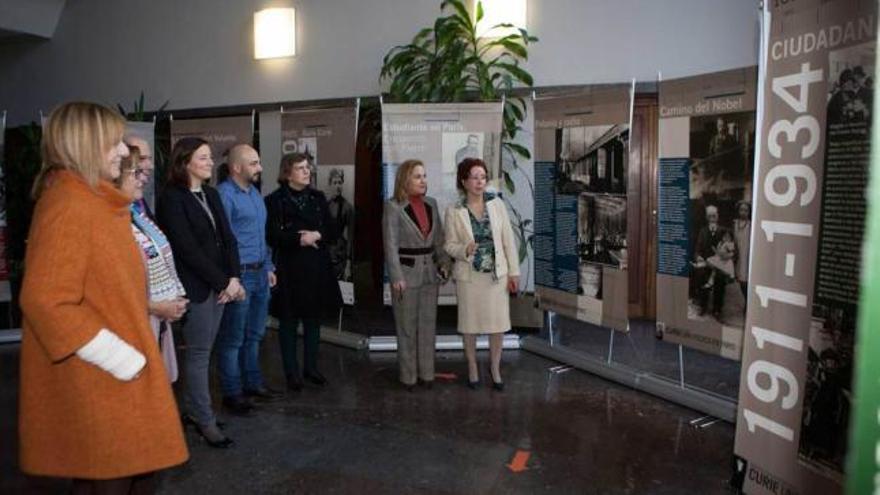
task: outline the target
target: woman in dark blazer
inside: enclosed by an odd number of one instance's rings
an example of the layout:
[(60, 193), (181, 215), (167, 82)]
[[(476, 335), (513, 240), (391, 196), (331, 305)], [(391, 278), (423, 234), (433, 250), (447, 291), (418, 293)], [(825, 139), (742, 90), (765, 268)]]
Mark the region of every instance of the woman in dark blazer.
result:
[(437, 304), (439, 285), (448, 277), (451, 261), (444, 249), (444, 231), (440, 219), (437, 203), (433, 198), (426, 196), (427, 182), (423, 162), (416, 160), (406, 160), (399, 166), (396, 174), (393, 198), (385, 203), (383, 215), (383, 236), (386, 264), (389, 274), (392, 292), (392, 305), (395, 318), (400, 379), (407, 390), (412, 391), (417, 379), (427, 388), (431, 388), (434, 378), (435, 337)]
[(244, 290), (239, 281), (240, 271), (237, 245), (217, 191), (206, 183), (212, 175), (213, 163), (208, 142), (200, 138), (189, 137), (178, 140), (172, 152), (168, 182), (157, 203), (157, 218), (174, 251), (177, 271), (190, 300), (189, 310), (185, 318), (182, 330), (186, 345), (183, 374), (185, 386), (185, 421), (194, 425), (199, 433), (212, 447), (228, 448), (233, 442), (219, 430), (212, 407), (209, 386), (209, 362), (212, 348), (222, 316), (225, 303), (243, 298)]
[[(289, 389), (296, 391), (302, 389), (303, 377), (316, 385), (323, 386), (327, 382), (317, 367), (317, 361), (321, 318), (336, 314), (342, 304), (341, 293), (333, 271), (328, 247), (333, 241), (332, 220), (324, 194), (310, 186), (311, 172), (306, 154), (294, 153), (282, 157), (278, 180), (279, 188), (267, 197), (267, 241), (272, 249), (278, 282), (271, 303), (273, 315), (279, 319), (279, 338), (284, 368)], [(301, 375), (296, 352), (297, 328), (301, 320), (303, 324), (304, 338), (304, 367)]]

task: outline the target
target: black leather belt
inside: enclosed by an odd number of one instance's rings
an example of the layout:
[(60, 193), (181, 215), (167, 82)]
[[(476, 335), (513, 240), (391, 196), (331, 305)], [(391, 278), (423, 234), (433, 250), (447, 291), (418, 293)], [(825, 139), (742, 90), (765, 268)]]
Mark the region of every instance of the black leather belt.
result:
[(263, 268), (264, 264), (263, 262), (254, 262), (256, 263), (241, 264), (240, 266), (240, 270), (243, 271), (255, 271), (259, 270)]
[(398, 248), (398, 254), (401, 255), (413, 256), (420, 255), (426, 255), (434, 253), (434, 248), (432, 245), (431, 247), (415, 248)]

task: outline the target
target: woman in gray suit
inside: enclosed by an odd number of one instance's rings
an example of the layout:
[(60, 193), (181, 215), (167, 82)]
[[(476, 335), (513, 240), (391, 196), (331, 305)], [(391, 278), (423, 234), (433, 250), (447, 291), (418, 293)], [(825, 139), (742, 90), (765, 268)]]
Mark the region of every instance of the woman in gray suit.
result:
[(385, 203), (383, 218), (383, 232), (385, 256), (391, 284), (392, 304), (396, 326), (400, 372), (400, 380), (408, 390), (412, 391), (418, 378), (427, 389), (432, 387), (434, 375), (435, 335), (438, 286), (448, 278), (450, 260), (444, 249), (444, 235), (436, 201), (426, 196), (427, 186), (425, 168), (420, 160), (406, 160), (397, 169), (393, 198)]

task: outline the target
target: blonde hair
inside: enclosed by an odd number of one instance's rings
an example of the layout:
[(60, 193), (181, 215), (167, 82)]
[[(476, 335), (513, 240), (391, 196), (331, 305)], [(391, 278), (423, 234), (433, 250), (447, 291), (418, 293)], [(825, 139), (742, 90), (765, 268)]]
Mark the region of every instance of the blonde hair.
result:
[(69, 102), (57, 107), (49, 116), (44, 126), (41, 145), (42, 159), (42, 166), (35, 180), (32, 194), (35, 199), (39, 197), (52, 173), (59, 170), (69, 170), (81, 176), (92, 187), (96, 186), (105, 163), (107, 153), (122, 140), (126, 121), (115, 111), (103, 105), (87, 102)]
[(406, 191), (406, 185), (412, 174), (415, 167), (420, 166), (425, 167), (422, 161), (414, 159), (409, 159), (400, 164), (396, 172), (393, 198), (397, 201), (402, 203), (407, 199), (408, 195)]

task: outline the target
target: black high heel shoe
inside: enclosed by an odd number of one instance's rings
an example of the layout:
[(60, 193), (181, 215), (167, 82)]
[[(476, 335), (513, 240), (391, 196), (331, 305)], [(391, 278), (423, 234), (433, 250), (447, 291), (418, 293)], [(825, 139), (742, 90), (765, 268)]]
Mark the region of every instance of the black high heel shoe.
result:
[(478, 387), (480, 383), (480, 380), (478, 379), (472, 382), (469, 378), (467, 382), (467, 387), (471, 389), (472, 390), (477, 390)]
[[(190, 426), (194, 427), (198, 427), (198, 424), (190, 414), (184, 413), (181, 416), (182, 423), (185, 428)], [(220, 420), (216, 420), (216, 424), (219, 429), (224, 430), (226, 425), (226, 423)]]
[(504, 383), (501, 381), (496, 382), (493, 380), (492, 386), (493, 390), (500, 392), (503, 392), (504, 388)]
[(220, 435), (219, 439), (212, 433), (215, 438), (210, 438), (208, 433), (204, 431), (201, 425), (196, 424), (195, 429), (201, 438), (211, 447), (225, 449), (230, 447), (235, 443), (232, 439), (221, 434), (219, 426), (218, 425), (216, 433)]

